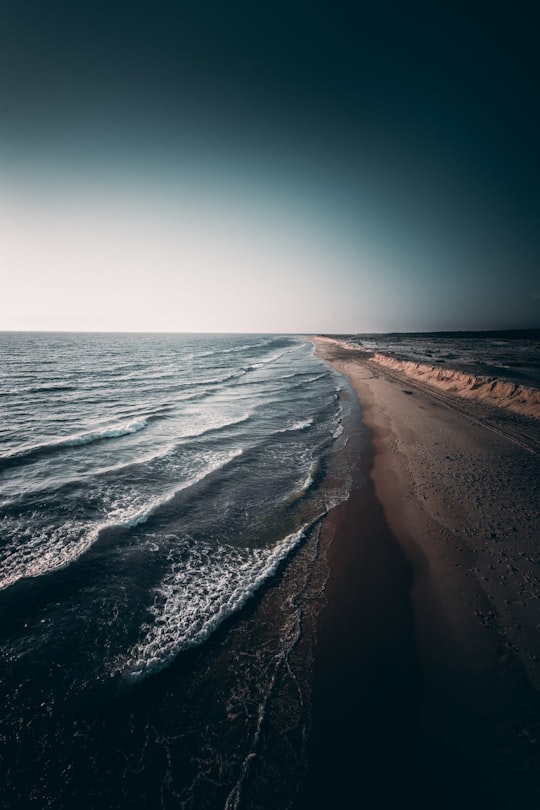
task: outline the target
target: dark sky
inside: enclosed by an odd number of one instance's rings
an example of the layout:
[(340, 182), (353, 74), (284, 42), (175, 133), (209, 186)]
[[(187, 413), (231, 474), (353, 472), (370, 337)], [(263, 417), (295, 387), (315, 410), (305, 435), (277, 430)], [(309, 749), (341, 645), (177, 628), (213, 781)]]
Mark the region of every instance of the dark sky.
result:
[(195, 153), (245, 171), (261, 165), (278, 183), (280, 172), (306, 194), (335, 199), (339, 211), (349, 211), (349, 229), (373, 234), (382, 260), (391, 263), (386, 292), (401, 271), (401, 287), (430, 291), (415, 313), (410, 296), (408, 316), (381, 323), (383, 328), (481, 328), (540, 326), (540, 134), (538, 13), (534, 3), (277, 2), (70, 2), (2, 0), (0, 7), (0, 167), (10, 165), (91, 165), (129, 161), (138, 165), (173, 165), (179, 151)]

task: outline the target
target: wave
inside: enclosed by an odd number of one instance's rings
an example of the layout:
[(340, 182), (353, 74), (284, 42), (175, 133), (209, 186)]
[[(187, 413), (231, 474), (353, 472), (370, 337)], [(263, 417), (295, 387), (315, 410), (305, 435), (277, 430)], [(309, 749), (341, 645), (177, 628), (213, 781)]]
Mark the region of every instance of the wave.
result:
[(239, 448), (223, 455), (205, 468), (201, 473), (136, 509), (111, 511), (108, 516), (91, 527), (78, 524), (64, 524), (51, 531), (46, 527), (30, 535), (30, 529), (21, 527), (19, 531), (11, 532), (15, 539), (4, 548), (0, 564), (0, 590), (5, 589), (22, 578), (38, 577), (66, 567), (82, 556), (106, 532), (133, 528), (146, 522), (159, 511), (168, 507), (180, 493), (193, 486), (223, 467), (242, 454), (243, 450)]
[(34, 394), (43, 392), (47, 393), (72, 391), (77, 390), (77, 386), (71, 385), (62, 382), (57, 384), (51, 383), (40, 385), (35, 385), (12, 390), (1, 392), (0, 396), (10, 396), (26, 394)]
[(207, 425), (197, 431), (188, 433), (183, 435), (180, 442), (176, 446), (184, 445), (193, 439), (199, 439), (211, 434), (222, 431), (234, 426), (248, 422), (252, 419), (253, 411), (233, 419), (231, 419), (222, 423)]
[(314, 424), (313, 418), (309, 418), (307, 419), (298, 421), (286, 428), (276, 431), (280, 433), (285, 432), (290, 432), (301, 431), (306, 429)]
[[(297, 388), (304, 388), (308, 385), (315, 382), (328, 377), (329, 375), (327, 371), (321, 373), (314, 376), (304, 374), (300, 375), (293, 375), (301, 379), (297, 382), (293, 383), (289, 386), (289, 390)], [(302, 377), (309, 377), (306, 379), (302, 379)]]
[(285, 355), (297, 350), (300, 347), (294, 346), (293, 347), (277, 352), (251, 364), (245, 367), (244, 370), (248, 371), (252, 370), (256, 370), (270, 364), (275, 362)]
[(257, 348), (263, 347), (268, 345), (269, 341), (255, 343), (243, 344), (239, 346), (235, 346), (228, 348), (221, 348), (221, 347), (211, 350), (195, 353), (192, 355), (193, 359), (203, 358), (217, 356), (224, 354), (237, 353), (241, 352), (247, 349), (249, 350), (253, 350)]
[[(98, 397), (95, 401), (101, 401), (102, 393), (115, 391), (123, 392), (131, 386), (139, 394), (151, 393), (174, 394), (180, 394), (187, 389), (206, 389), (221, 385), (237, 377), (243, 376), (246, 372), (246, 368), (238, 367), (226, 369), (212, 376), (203, 376), (198, 379), (178, 381), (178, 373), (162, 374), (145, 374), (137, 376), (126, 375), (121, 377), (112, 377), (100, 369), (102, 379), (92, 382), (81, 382), (71, 385), (65, 382), (54, 384), (34, 385), (0, 392), (0, 396), (23, 396), (41, 394), (45, 395), (56, 392), (68, 392), (86, 395), (94, 391)], [(87, 395), (85, 401), (91, 401)]]
[[(151, 612), (154, 618), (153, 624), (145, 626), (144, 636), (129, 653), (122, 671), (128, 680), (138, 680), (165, 668), (181, 651), (201, 643), (227, 618), (239, 610), (276, 571), (281, 563), (301, 541), (307, 526), (303, 526), (301, 530), (285, 537), (271, 549), (239, 549), (229, 546), (221, 546), (214, 550), (204, 543), (193, 543), (187, 554), (185, 545), (170, 553), (172, 567), (159, 586)], [(176, 560), (177, 555), (186, 558)]]
[(313, 461), (305, 478), (291, 493), (284, 498), (283, 502), (285, 505), (289, 505), (304, 497), (313, 485), (315, 481), (315, 478), (319, 469), (319, 461)]
[(36, 497), (43, 496), (49, 493), (52, 489), (57, 497), (61, 497), (65, 491), (82, 484), (108, 477), (112, 473), (122, 473), (166, 458), (180, 447), (178, 443), (171, 443), (156, 451), (143, 455), (137, 454), (137, 458), (101, 467), (94, 468), (82, 474), (69, 477), (64, 477), (60, 483), (53, 479), (49, 485), (40, 482), (34, 487), (28, 485), (22, 494), (18, 492), (15, 497), (5, 499), (0, 501), (0, 509), (8, 509), (27, 503), (29, 496)]
[[(204, 426), (197, 430), (191, 430), (182, 435), (177, 433), (177, 438), (171, 439), (159, 447), (144, 454), (138, 453), (135, 457), (125, 459), (116, 463), (100, 467), (93, 467), (85, 472), (68, 477), (63, 477), (61, 483), (54, 479), (48, 482), (39, 481), (35, 487), (30, 484), (26, 486), (23, 494), (17, 492), (16, 496), (0, 501), (0, 508), (12, 507), (19, 503), (27, 501), (28, 497), (48, 493), (52, 488), (59, 495), (66, 489), (105, 477), (114, 474), (123, 474), (134, 469), (152, 465), (156, 462), (172, 457), (180, 448), (187, 448), (191, 445), (233, 427), (247, 423), (252, 419), (254, 411), (250, 411), (236, 418)], [(4, 467), (17, 463), (19, 459), (24, 460), (27, 456), (13, 457), (12, 462), (8, 459)], [(147, 420), (160, 418), (155, 415)], [(0, 470), (2, 467), (2, 461), (0, 457)]]
[(318, 471), (319, 465), (316, 459), (311, 465), (307, 476), (303, 483), (301, 488), (299, 492), (300, 495), (304, 495), (310, 488), (313, 485), (317, 471)]
[(138, 393), (155, 392), (161, 393), (173, 391), (178, 388), (179, 393), (186, 390), (194, 388), (202, 389), (201, 393), (206, 393), (206, 388), (218, 386), (234, 378), (243, 376), (246, 372), (243, 368), (232, 369), (228, 369), (223, 373), (209, 378), (205, 377), (188, 381), (184, 380), (180, 382), (176, 382), (170, 385), (157, 387), (153, 384), (138, 385), (136, 389)]
[(14, 461), (25, 460), (33, 457), (51, 453), (59, 449), (74, 447), (108, 439), (116, 438), (135, 433), (144, 429), (148, 424), (149, 419), (136, 419), (125, 423), (101, 428), (97, 430), (72, 434), (39, 444), (25, 445), (0, 455), (0, 465)]

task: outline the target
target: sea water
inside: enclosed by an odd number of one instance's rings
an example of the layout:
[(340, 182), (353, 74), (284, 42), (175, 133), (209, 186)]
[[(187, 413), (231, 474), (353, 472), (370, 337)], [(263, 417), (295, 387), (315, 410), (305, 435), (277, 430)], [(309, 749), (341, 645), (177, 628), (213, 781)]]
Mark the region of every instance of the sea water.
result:
[(355, 403), (344, 380), (315, 356), (311, 341), (295, 336), (2, 333), (0, 403), (0, 626), (2, 723), (3, 807), (72, 807), (288, 807), (302, 777), (310, 718), (310, 674), (317, 612), (323, 607), (326, 570), (320, 551), (321, 517), (350, 494)]

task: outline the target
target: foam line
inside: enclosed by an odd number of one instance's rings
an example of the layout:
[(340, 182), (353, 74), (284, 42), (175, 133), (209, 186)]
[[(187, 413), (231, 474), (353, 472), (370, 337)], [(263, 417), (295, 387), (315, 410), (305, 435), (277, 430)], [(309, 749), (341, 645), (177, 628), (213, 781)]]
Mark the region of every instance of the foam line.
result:
[(239, 549), (223, 545), (214, 550), (202, 543), (192, 545), (186, 558), (176, 562), (172, 553), (172, 568), (159, 585), (151, 612), (155, 621), (145, 628), (145, 633), (128, 655), (123, 674), (129, 680), (137, 680), (165, 668), (178, 653), (207, 639), (224, 620), (239, 610), (246, 602), (277, 569), (303, 537), (307, 526), (283, 538), (272, 549)]
[(198, 483), (215, 471), (223, 467), (243, 452), (238, 448), (207, 467), (203, 472), (179, 486), (154, 499), (135, 510), (116, 513), (90, 527), (82, 525), (60, 526), (52, 532), (45, 530), (35, 533), (25, 542), (24, 530), (16, 534), (16, 539), (5, 547), (0, 562), (0, 590), (4, 589), (22, 578), (42, 576), (69, 565), (90, 549), (104, 532), (113, 529), (129, 529), (144, 523), (160, 509), (170, 504), (179, 493)]
[(74, 447), (108, 439), (116, 438), (135, 433), (144, 429), (148, 423), (147, 419), (140, 419), (92, 431), (82, 432), (54, 439), (48, 442), (23, 446), (7, 452), (0, 456), (0, 463), (15, 460), (32, 458), (32, 457), (50, 453), (60, 449)]

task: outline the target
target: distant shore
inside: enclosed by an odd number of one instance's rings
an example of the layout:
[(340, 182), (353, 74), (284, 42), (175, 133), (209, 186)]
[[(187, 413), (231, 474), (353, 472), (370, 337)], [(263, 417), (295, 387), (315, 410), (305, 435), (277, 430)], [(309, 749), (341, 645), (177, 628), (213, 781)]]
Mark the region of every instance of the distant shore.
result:
[(315, 338), (317, 354), (350, 379), (372, 437), (372, 458), (367, 461), (367, 482), (329, 516), (335, 536), (328, 552), (331, 574), (327, 587), (328, 606), (321, 616), (315, 678), (313, 739), (310, 771), (297, 807), (390, 807), (399, 801), (400, 808), (457, 807), (527, 810), (540, 807), (540, 606), (540, 559), (538, 553), (540, 486), (540, 427), (505, 413), (498, 421), (497, 410), (450, 394), (442, 398), (404, 373), (404, 369), (371, 361), (367, 355), (328, 339)]

